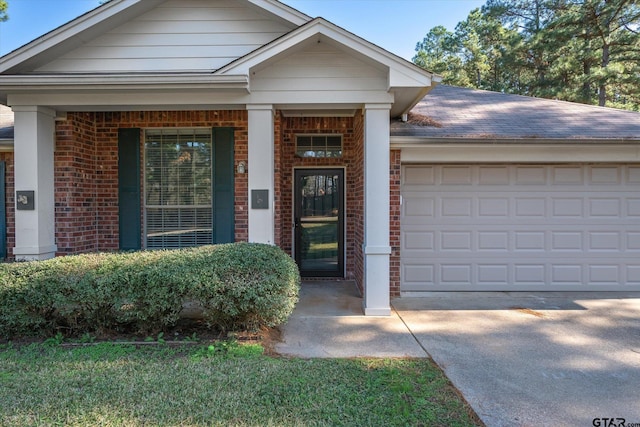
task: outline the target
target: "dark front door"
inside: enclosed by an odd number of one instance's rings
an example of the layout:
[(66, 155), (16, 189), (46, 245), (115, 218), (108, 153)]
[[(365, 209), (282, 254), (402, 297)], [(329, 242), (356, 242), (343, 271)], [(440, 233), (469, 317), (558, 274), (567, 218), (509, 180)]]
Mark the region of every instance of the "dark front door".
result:
[(295, 171), (294, 207), (295, 223), (295, 258), (303, 277), (342, 277), (344, 273), (344, 169), (306, 169)]

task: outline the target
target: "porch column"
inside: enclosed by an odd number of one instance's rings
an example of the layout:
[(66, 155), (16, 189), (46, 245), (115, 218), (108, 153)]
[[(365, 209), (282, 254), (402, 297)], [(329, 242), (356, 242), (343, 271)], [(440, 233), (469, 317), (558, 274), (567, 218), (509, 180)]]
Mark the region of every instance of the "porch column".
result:
[(389, 265), (391, 250), (389, 237), (390, 223), (390, 191), (389, 187), (390, 177), (390, 104), (365, 104), (364, 155), (364, 211), (364, 277), (365, 277), (363, 302), (365, 315), (387, 316), (391, 314), (390, 305)]
[(55, 111), (46, 107), (34, 106), (17, 106), (12, 108), (15, 114), (15, 142), (14, 147), (16, 204), (15, 217), (15, 242), (14, 254), (17, 260), (41, 260), (54, 257), (57, 249), (55, 242), (54, 166), (55, 128)]
[(248, 230), (249, 242), (275, 244), (274, 194), (274, 113), (273, 106), (268, 104), (260, 104), (258, 105), (247, 105), (248, 115), (248, 163), (247, 167), (248, 177), (249, 199)]

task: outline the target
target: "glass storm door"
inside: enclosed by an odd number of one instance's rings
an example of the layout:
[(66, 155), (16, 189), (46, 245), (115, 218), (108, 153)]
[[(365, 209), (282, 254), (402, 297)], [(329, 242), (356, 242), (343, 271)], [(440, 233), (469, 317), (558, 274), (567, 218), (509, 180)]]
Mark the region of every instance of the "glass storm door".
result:
[(295, 258), (303, 277), (342, 277), (344, 273), (344, 171), (340, 169), (309, 169), (295, 171), (294, 205), (295, 229)]

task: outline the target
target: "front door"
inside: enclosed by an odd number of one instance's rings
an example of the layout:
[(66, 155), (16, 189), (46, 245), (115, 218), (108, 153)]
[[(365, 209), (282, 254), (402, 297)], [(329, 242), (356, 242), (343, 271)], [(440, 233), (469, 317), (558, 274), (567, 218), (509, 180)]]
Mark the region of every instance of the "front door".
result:
[(295, 171), (294, 205), (295, 229), (295, 258), (303, 277), (343, 277), (344, 273), (344, 169), (300, 169)]

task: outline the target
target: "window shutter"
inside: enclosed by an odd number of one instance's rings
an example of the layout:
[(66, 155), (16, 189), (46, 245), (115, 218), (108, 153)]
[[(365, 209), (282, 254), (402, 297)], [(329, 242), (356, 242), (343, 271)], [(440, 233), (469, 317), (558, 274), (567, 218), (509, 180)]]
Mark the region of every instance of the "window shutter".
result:
[(120, 250), (141, 250), (141, 195), (140, 182), (141, 178), (140, 171), (140, 128), (124, 128), (119, 130), (118, 146), (119, 224), (119, 242)]
[(235, 212), (234, 205), (235, 198), (234, 177), (234, 128), (213, 128), (213, 150), (214, 154), (213, 183), (214, 243), (231, 243), (235, 241), (235, 223), (234, 216)]

